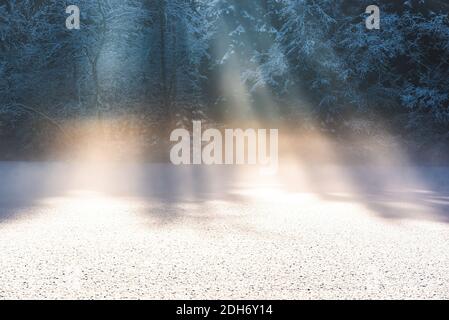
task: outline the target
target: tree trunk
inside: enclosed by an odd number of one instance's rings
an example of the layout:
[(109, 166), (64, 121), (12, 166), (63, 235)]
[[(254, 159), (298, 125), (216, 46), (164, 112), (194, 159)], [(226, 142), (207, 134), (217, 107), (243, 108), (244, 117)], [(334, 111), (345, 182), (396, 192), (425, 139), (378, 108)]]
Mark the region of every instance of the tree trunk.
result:
[(167, 42), (166, 37), (167, 29), (166, 0), (160, 0), (159, 14), (160, 32), (160, 57), (161, 79), (161, 86), (162, 104), (163, 112), (166, 118), (165, 121), (170, 121), (171, 115), (170, 105), (169, 98), (169, 91), (167, 77), (167, 69), (166, 52)]

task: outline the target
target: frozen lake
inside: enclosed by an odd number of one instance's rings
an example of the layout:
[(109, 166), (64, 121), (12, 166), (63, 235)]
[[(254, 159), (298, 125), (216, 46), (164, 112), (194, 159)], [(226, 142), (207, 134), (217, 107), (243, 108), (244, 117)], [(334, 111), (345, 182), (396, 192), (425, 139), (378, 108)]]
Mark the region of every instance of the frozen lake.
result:
[(301, 167), (292, 165), (271, 177), (260, 176), (255, 169), (210, 168), (200, 167), (176, 168), (170, 165), (78, 165), (58, 163), (19, 163), (0, 163), (0, 298), (49, 299), (95, 298), (196, 299), (293, 299), (330, 298), (335, 299), (368, 298), (449, 298), (449, 168), (385, 167)]

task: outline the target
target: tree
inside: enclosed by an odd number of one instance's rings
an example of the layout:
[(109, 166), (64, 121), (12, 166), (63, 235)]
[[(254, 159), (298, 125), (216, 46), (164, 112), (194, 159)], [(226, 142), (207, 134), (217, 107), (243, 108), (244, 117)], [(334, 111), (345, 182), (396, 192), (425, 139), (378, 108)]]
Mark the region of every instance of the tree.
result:
[[(148, 13), (141, 2), (136, 0), (98, 0), (90, 1), (84, 0), (79, 3), (81, 11), (81, 30), (70, 32), (68, 39), (72, 45), (70, 55), (80, 66), (77, 70), (88, 64), (88, 69), (76, 73), (81, 75), (77, 81), (92, 82), (93, 96), (92, 103), (96, 114), (99, 118), (102, 113), (110, 108), (110, 104), (105, 97), (109, 88), (103, 85), (104, 80), (115, 66), (111, 65), (109, 61), (126, 61), (128, 54), (134, 55), (141, 47), (136, 40), (141, 39), (142, 25), (148, 18)], [(122, 73), (117, 76), (129, 78), (126, 74)], [(85, 75), (90, 74), (90, 81)]]
[(156, 92), (152, 92), (156, 98), (166, 121), (176, 120), (184, 122), (190, 122), (189, 118), (195, 117), (195, 111), (200, 111), (202, 96), (201, 88), (202, 74), (201, 65), (208, 56), (208, 41), (207, 26), (204, 26), (205, 17), (203, 11), (204, 3), (200, 1), (188, 0), (176, 0), (172, 1), (160, 0), (149, 4), (150, 11), (153, 12), (153, 31), (150, 31), (150, 36), (153, 40), (148, 56), (149, 60), (149, 77), (153, 80), (151, 86)]

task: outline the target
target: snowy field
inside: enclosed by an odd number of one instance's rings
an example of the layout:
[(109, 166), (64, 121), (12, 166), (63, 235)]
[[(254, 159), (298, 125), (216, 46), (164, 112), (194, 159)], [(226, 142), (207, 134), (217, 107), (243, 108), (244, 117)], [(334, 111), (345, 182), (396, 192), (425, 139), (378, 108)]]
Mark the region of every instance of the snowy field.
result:
[(293, 166), (284, 169), (275, 177), (261, 177), (255, 169), (207, 168), (175, 168), (169, 165), (122, 166), (110, 165), (73, 165), (58, 163), (12, 163), (0, 163), (0, 298), (45, 299), (97, 298), (130, 299), (263, 299), (444, 298), (449, 299), (449, 168), (379, 167), (330, 167), (301, 168)]

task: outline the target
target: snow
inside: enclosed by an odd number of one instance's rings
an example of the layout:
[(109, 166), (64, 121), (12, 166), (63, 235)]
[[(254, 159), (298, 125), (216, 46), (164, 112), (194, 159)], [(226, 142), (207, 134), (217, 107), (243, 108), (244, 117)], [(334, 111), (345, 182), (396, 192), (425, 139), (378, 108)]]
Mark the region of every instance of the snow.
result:
[[(83, 176), (78, 166), (59, 163), (0, 163), (0, 297), (5, 298), (23, 298), (68, 299), (73, 298), (232, 299), (387, 298), (449, 298), (449, 253), (447, 249), (449, 238), (449, 186), (445, 184), (449, 175), (449, 168), (350, 168), (328, 167), (302, 172), (303, 176), (288, 169), (288, 176), (261, 178), (250, 168), (176, 168), (164, 164), (97, 167)], [(359, 187), (350, 191), (345, 176)], [(316, 184), (305, 183), (312, 177)]]

